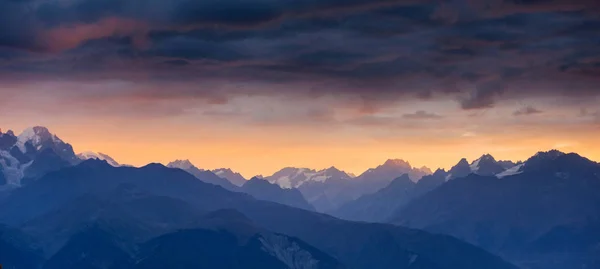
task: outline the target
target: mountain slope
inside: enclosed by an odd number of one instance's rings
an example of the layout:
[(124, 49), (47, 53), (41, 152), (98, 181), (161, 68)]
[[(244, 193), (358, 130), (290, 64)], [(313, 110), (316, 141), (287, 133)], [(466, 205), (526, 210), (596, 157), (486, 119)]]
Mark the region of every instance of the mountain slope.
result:
[[(259, 226), (273, 232), (296, 237), (335, 258), (350, 268), (386, 268), (405, 269), (411, 268), (448, 269), (460, 268), (469, 269), (487, 268), (492, 269), (511, 269), (516, 268), (501, 259), (473, 246), (452, 238), (384, 224), (355, 223), (341, 220), (325, 215), (270, 202), (256, 200), (246, 194), (230, 192), (218, 186), (204, 183), (180, 169), (170, 169), (161, 165), (153, 164), (141, 168), (113, 167), (102, 161), (88, 160), (74, 167), (67, 168), (48, 174), (42, 178), (24, 187), (14, 190), (8, 198), (0, 204), (0, 221), (13, 225), (20, 226), (38, 217), (45, 215), (73, 202), (84, 194), (100, 196), (124, 184), (128, 184), (149, 195), (167, 197), (184, 201), (198, 210), (205, 211), (232, 208), (238, 210)], [(85, 214), (74, 214), (68, 216), (85, 218)], [(139, 212), (131, 214), (143, 214)]]
[(101, 223), (94, 223), (71, 237), (65, 245), (43, 265), (43, 269), (54, 269), (77, 268), (97, 269), (110, 268), (114, 267), (115, 263), (129, 256), (133, 246), (128, 247), (124, 241), (116, 236), (112, 229)]
[(0, 225), (0, 262), (5, 268), (28, 269), (38, 268), (41, 264), (43, 260), (40, 253), (29, 248), (30, 242), (26, 239), (22, 233), (13, 229)]
[(99, 153), (88, 151), (77, 154), (77, 156), (80, 160), (85, 161), (83, 160), (95, 159), (107, 161), (110, 165), (117, 167), (121, 165), (111, 157), (110, 156), (103, 153), (97, 152)]
[(245, 184), (247, 180), (240, 174), (235, 172), (228, 168), (222, 168), (218, 169), (212, 170), (213, 173), (222, 178), (224, 178), (228, 180), (233, 184), (239, 187), (240, 187)]
[(265, 180), (261, 179), (255, 177), (248, 181), (241, 187), (241, 191), (251, 195), (257, 199), (262, 200), (270, 201), (303, 209), (314, 211), (314, 207), (308, 203), (297, 189), (283, 189), (276, 184), (272, 184)]
[(359, 176), (354, 177), (333, 167), (319, 171), (301, 168), (284, 168), (273, 175), (266, 178), (269, 182), (275, 183), (285, 188), (298, 188), (310, 203), (320, 212), (331, 212), (347, 202), (354, 200), (364, 195), (373, 193), (381, 189), (390, 184), (392, 180), (406, 173), (414, 181), (431, 172), (428, 168), (412, 168), (409, 163), (401, 160), (388, 160), (383, 164), (375, 168), (368, 170)]
[[(575, 154), (568, 154), (552, 151), (538, 154), (524, 163), (520, 173), (501, 178), (472, 175), (450, 181), (438, 188), (411, 202), (391, 218), (393, 223), (455, 236), (496, 253), (508, 256), (515, 260), (526, 263), (532, 260), (545, 260), (536, 258), (540, 251), (538, 242), (556, 232), (559, 227), (571, 227), (575, 225), (581, 225), (600, 218), (600, 165)], [(586, 263), (578, 260), (580, 253), (570, 263), (570, 268), (578, 268)], [(549, 264), (544, 264), (544, 268), (562, 268)], [(540, 252), (551, 256), (560, 253)], [(554, 244), (558, 243), (555, 235)], [(600, 245), (600, 239), (595, 244)]]
[(182, 230), (161, 236), (142, 245), (139, 251), (132, 260), (137, 262), (133, 264), (123, 264), (118, 268), (141, 268), (145, 269), (160, 268), (254, 268), (311, 269), (328, 268), (335, 269), (343, 267), (338, 261), (301, 241), (284, 235), (271, 233), (254, 225), (250, 220), (237, 211), (226, 210), (211, 213), (199, 221), (200, 228)]
[(177, 160), (168, 164), (167, 167), (180, 169), (189, 173), (204, 182), (220, 186), (228, 190), (235, 191), (239, 189), (234, 185), (226, 179), (220, 177), (214, 174), (212, 171), (202, 170), (193, 165), (189, 160)]
[(53, 134), (45, 127), (36, 126), (25, 130), (16, 137), (12, 131), (5, 133), (0, 133), (0, 171), (5, 182), (12, 187), (17, 187), (23, 184), (22, 179), (26, 178), (30, 181), (35, 179), (46, 173), (79, 163), (81, 161), (75, 156), (72, 146), (64, 142), (57, 136)]
[(437, 170), (434, 174), (425, 176), (415, 183), (405, 174), (393, 181), (386, 187), (372, 194), (365, 195), (353, 201), (350, 201), (331, 213), (333, 215), (344, 219), (360, 221), (377, 222), (385, 222), (397, 211), (414, 199), (430, 191), (443, 184), (448, 174), (443, 170)]

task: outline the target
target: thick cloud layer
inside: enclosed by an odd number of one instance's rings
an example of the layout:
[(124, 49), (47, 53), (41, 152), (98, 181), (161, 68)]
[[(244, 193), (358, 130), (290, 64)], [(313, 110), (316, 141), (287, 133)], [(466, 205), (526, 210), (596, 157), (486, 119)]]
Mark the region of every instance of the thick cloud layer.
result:
[[(104, 91), (118, 98), (142, 98), (152, 95), (159, 99), (195, 97), (226, 102), (228, 96), (246, 95), (321, 96), (357, 97), (363, 100), (365, 111), (398, 100), (452, 99), (464, 110), (480, 110), (494, 107), (499, 101), (532, 97), (559, 97), (588, 99), (600, 95), (600, 3), (594, 0), (546, 0), (542, 1), (484, 0), (421, 1), (416, 0), (177, 0), (0, 0), (0, 72), (5, 83), (51, 80), (83, 81), (112, 80), (180, 85), (168, 89), (143, 89), (132, 92)], [(422, 111), (406, 118), (437, 118)], [(520, 114), (535, 114), (525, 110)]]

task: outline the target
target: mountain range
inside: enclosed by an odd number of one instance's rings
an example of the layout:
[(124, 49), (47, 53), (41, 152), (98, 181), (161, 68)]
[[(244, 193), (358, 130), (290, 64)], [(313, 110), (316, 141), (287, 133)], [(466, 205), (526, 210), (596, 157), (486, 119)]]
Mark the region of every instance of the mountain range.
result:
[(468, 268), (577, 269), (600, 268), (600, 164), (574, 153), (565, 153), (555, 150), (540, 152), (522, 162), (498, 161), (488, 153), (471, 162), (462, 159), (448, 171), (439, 169), (432, 173), (428, 168), (415, 168), (403, 160), (391, 160), (356, 177), (334, 167), (318, 171), (309, 169), (288, 167), (264, 178), (256, 177), (248, 180), (230, 169), (202, 170), (187, 160), (176, 160), (167, 165), (151, 164), (141, 167), (122, 166), (106, 154), (87, 152), (75, 154), (72, 147), (43, 127), (33, 127), (16, 136), (12, 131), (0, 134), (0, 263), (11, 268), (31, 269), (44, 268), (90, 268), (94, 269), (147, 268), (193, 268), (209, 265), (213, 268), (373, 268), (440, 269)]
[(513, 167), (521, 167), (519, 163), (515, 163), (508, 161), (496, 161), (494, 157), (488, 154), (486, 154), (470, 163), (466, 159), (462, 159), (448, 171), (442, 169), (438, 169), (432, 174), (423, 177), (415, 183), (406, 173), (395, 179), (387, 186), (372, 194), (364, 195), (357, 199), (346, 203), (338, 208), (327, 212), (333, 215), (344, 219), (375, 222), (379, 222), (387, 220), (396, 211), (412, 200), (440, 186), (446, 182), (457, 178), (461, 178), (473, 174), (490, 176), (501, 175), (508, 175), (507, 171), (510, 172)]
[(388, 184), (395, 178), (406, 173), (412, 180), (417, 181), (423, 176), (431, 173), (430, 169), (425, 167), (421, 168), (413, 168), (409, 163), (402, 160), (395, 159), (386, 161), (385, 163), (373, 169), (369, 169), (359, 176), (355, 177), (334, 167), (318, 171), (305, 168), (299, 168), (287, 167), (275, 173), (271, 176), (265, 177), (267, 181), (277, 184), (285, 188), (297, 188), (316, 209), (320, 212), (327, 212), (336, 209), (343, 204), (358, 198), (363, 195), (372, 193), (384, 187)]
[[(127, 261), (138, 261), (145, 257), (151, 257), (150, 264), (136, 263), (135, 268), (153, 268), (157, 264), (170, 267), (196, 268), (198, 262), (205, 262), (217, 268), (341, 268), (428, 268), (472, 268), (511, 269), (516, 267), (478, 248), (450, 237), (436, 235), (386, 224), (370, 224), (345, 221), (325, 215), (272, 202), (257, 200), (246, 194), (229, 191), (219, 186), (205, 183), (181, 169), (173, 169), (157, 164), (150, 164), (140, 168), (111, 166), (107, 162), (93, 159), (50, 173), (20, 188), (12, 190), (10, 195), (0, 202), (0, 222), (31, 235), (34, 240), (33, 246), (40, 246), (42, 253), (41, 268), (131, 268)], [(240, 212), (223, 216), (222, 224), (228, 228), (207, 231), (205, 217), (212, 212), (226, 209)], [(212, 249), (218, 252), (207, 252), (203, 257), (189, 249)], [(35, 250), (29, 249), (18, 254), (23, 256)], [(240, 219), (243, 224), (251, 221), (252, 225), (239, 225)], [(256, 233), (255, 227), (264, 232)]]
[(500, 176), (485, 176), (473, 174), (466, 177), (452, 180), (409, 202), (389, 217), (390, 222), (402, 225), (454, 236), (532, 268), (598, 268), (600, 244), (600, 164), (573, 153), (567, 154), (555, 150), (539, 153), (513, 168), (509, 173), (500, 173)]

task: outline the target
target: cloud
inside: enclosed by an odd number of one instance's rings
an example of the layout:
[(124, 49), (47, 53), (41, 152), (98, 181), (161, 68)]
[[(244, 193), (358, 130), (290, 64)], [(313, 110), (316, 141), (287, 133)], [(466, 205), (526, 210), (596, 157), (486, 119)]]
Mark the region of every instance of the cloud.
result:
[[(316, 98), (322, 96), (335, 96), (371, 114), (395, 103), (428, 100), (453, 100), (463, 110), (491, 109), (506, 101), (527, 98), (568, 98), (589, 99), (600, 95), (599, 84), (600, 49), (594, 36), (599, 33), (598, 2), (592, 0), (510, 1), (500, 0), (478, 1), (452, 1), (382, 0), (321, 1), (227, 0), (219, 1), (163, 0), (80, 0), (50, 1), (0, 1), (0, 83), (55, 80), (95, 82), (121, 80), (142, 84), (160, 83), (170, 90), (169, 95), (185, 98), (197, 97), (218, 100), (224, 97), (261, 95)], [(136, 98), (126, 91), (113, 94), (123, 99)], [(145, 89), (157, 99), (171, 97), (156, 94), (154, 89)]]
[(404, 114), (402, 117), (406, 119), (417, 120), (437, 119), (439, 119), (443, 118), (443, 117), (437, 114), (428, 112), (421, 110), (420, 110), (413, 113), (408, 114)]
[(532, 106), (526, 106), (524, 107), (519, 109), (514, 112), (513, 113), (514, 116), (524, 116), (538, 114), (543, 113), (543, 111), (536, 108)]

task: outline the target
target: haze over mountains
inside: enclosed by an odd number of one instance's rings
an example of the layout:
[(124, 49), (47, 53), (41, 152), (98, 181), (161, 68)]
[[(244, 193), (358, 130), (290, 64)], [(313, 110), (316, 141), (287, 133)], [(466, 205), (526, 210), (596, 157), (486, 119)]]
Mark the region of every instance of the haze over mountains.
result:
[(318, 171), (310, 169), (289, 167), (263, 178), (257, 177), (247, 180), (231, 169), (203, 170), (187, 160), (175, 160), (167, 165), (151, 164), (138, 168), (123, 166), (106, 154), (89, 152), (75, 154), (73, 147), (43, 127), (33, 127), (17, 136), (12, 132), (0, 133), (0, 263), (22, 269), (53, 268), (161, 268), (179, 265), (186, 269), (208, 264), (215, 268), (351, 268), (454, 269), (458, 268), (587, 269), (600, 267), (600, 164), (573, 153), (565, 153), (554, 150), (538, 153), (523, 162), (500, 161), (488, 154), (470, 162), (462, 158), (450, 170), (417, 168), (402, 160), (390, 160), (355, 177), (334, 167)]

